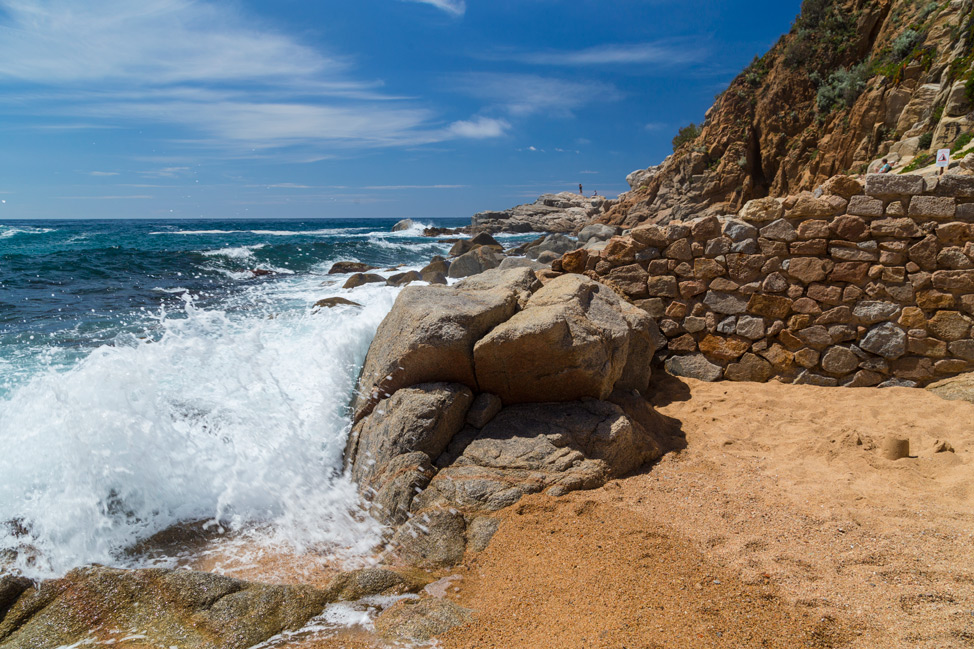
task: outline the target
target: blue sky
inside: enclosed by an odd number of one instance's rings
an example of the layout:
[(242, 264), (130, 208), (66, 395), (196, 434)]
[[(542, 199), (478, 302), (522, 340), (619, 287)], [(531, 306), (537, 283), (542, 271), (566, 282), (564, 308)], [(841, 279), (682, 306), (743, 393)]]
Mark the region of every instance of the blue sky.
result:
[(550, 191), (586, 189), (613, 196), (625, 190), (627, 172), (659, 162), (671, 151), (670, 142), (679, 126), (702, 119), (713, 98), (757, 54), (763, 53), (790, 27), (801, 0), (244, 0), (220, 2), (173, 0), (0, 0), (0, 218), (467, 217), (480, 210), (506, 208)]

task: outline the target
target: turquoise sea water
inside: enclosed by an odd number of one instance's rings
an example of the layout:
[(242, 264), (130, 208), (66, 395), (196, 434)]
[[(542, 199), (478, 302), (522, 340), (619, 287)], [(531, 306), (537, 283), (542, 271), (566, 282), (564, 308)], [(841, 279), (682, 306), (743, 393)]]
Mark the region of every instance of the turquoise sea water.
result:
[[(377, 526), (355, 514), (355, 490), (339, 473), (348, 424), (346, 408), (371, 338), (399, 290), (375, 284), (348, 291), (341, 288), (346, 276), (326, 274), (335, 260), (362, 261), (385, 269), (397, 265), (418, 268), (450, 246), (422, 237), (420, 228), (392, 233), (393, 221), (142, 221), (0, 221), (0, 489), (0, 568), (45, 577), (88, 563), (124, 564), (125, 549), (181, 521), (206, 521), (221, 531), (260, 530), (268, 539), (302, 547), (332, 547), (365, 552), (376, 540)], [(315, 301), (340, 294), (361, 303), (363, 308), (312, 309)], [(460, 220), (436, 225), (459, 226)]]

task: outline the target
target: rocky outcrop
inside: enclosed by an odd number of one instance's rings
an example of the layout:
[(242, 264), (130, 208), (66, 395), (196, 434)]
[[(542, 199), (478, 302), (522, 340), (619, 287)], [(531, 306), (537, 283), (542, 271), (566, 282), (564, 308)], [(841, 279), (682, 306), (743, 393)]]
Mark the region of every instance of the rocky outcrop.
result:
[(532, 204), (520, 205), (510, 209), (498, 212), (491, 211), (478, 213), (473, 217), (471, 226), (474, 231), (491, 233), (508, 232), (513, 233), (536, 232), (570, 233), (578, 230), (605, 210), (612, 202), (602, 197), (588, 198), (579, 194), (564, 192), (557, 194), (544, 194)]
[(411, 287), (404, 289), (377, 333), (365, 363), (354, 408), (356, 421), (346, 450), (346, 464), (377, 517), (396, 528), (393, 541), (402, 559), (423, 566), (444, 566), (459, 563), (468, 547), (482, 548), (497, 527), (488, 514), (517, 501), (522, 495), (542, 491), (556, 494), (597, 487), (659, 457), (669, 444), (670, 426), (638, 395), (649, 387), (652, 357), (662, 338), (652, 318), (620, 297), (614, 290), (587, 277), (563, 276), (541, 286), (530, 269), (492, 270), (464, 280), (453, 287)]
[(974, 373), (969, 373), (940, 381), (927, 387), (929, 391), (946, 400), (951, 401), (967, 401), (974, 404)]
[(955, 144), (962, 134), (974, 131), (969, 92), (974, 45), (971, 1), (917, 2), (910, 0), (822, 0), (806, 3), (795, 25), (772, 49), (745, 69), (707, 112), (699, 137), (682, 145), (659, 167), (629, 175), (632, 189), (598, 221), (630, 227), (643, 222), (659, 223), (735, 213), (750, 200), (771, 196), (780, 197), (814, 189), (836, 173), (876, 171), (879, 158), (886, 157), (901, 168), (915, 157)]
[(6, 577), (0, 580), (0, 645), (6, 649), (48, 649), (85, 644), (117, 644), (127, 637), (138, 635), (140, 646), (165, 647), (177, 646), (183, 649), (246, 649), (286, 630), (296, 630), (321, 611), (330, 600), (328, 593), (307, 587), (257, 584), (206, 573), (177, 570), (121, 570), (101, 567), (74, 570), (63, 578), (36, 585)]

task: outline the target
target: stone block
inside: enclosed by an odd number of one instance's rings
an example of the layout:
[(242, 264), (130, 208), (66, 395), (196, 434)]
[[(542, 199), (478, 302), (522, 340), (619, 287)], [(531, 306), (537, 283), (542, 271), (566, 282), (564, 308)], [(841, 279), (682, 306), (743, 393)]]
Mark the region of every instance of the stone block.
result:
[(699, 342), (699, 348), (707, 357), (716, 359), (722, 361), (734, 361), (747, 352), (751, 345), (750, 341), (737, 338), (727, 338), (719, 336), (709, 335)]
[(974, 198), (974, 177), (970, 176), (962, 176), (954, 174), (947, 174), (940, 177), (938, 186), (936, 192), (940, 197), (965, 198)]
[(969, 366), (968, 362), (958, 359), (943, 359), (934, 363), (934, 373), (941, 375), (955, 375), (966, 371)]
[(690, 233), (693, 238), (699, 240), (708, 240), (721, 235), (721, 225), (719, 220), (713, 216), (696, 219), (689, 223)]
[(673, 259), (681, 261), (689, 261), (693, 259), (692, 251), (688, 240), (684, 239), (678, 239), (668, 246), (663, 252), (663, 256), (668, 259)]
[(759, 230), (762, 237), (776, 241), (781, 241), (789, 243), (798, 239), (798, 234), (794, 227), (786, 219), (778, 219)]
[(838, 306), (823, 313), (815, 319), (814, 324), (826, 326), (837, 324), (848, 324), (854, 322), (854, 317), (851, 309), (847, 306)]
[(964, 293), (974, 293), (974, 270), (941, 270), (934, 273), (932, 278), (934, 287), (940, 290)]
[(676, 277), (670, 276), (656, 276), (648, 278), (647, 285), (648, 289), (647, 294), (653, 297), (677, 297), (679, 293), (678, 284)]
[(690, 298), (703, 293), (708, 289), (706, 285), (703, 281), (696, 280), (679, 282), (679, 292), (681, 297), (685, 298)]
[(895, 303), (878, 301), (863, 301), (856, 305), (853, 311), (853, 315), (857, 318), (860, 323), (864, 325), (871, 325), (879, 322), (890, 321), (896, 318), (901, 311), (901, 306)]
[(827, 284), (817, 284), (810, 284), (807, 290), (807, 296), (816, 301), (823, 304), (836, 305), (842, 302), (842, 290), (840, 287)]
[(722, 367), (711, 362), (702, 354), (687, 355), (674, 356), (665, 361), (665, 368), (671, 375), (695, 379), (710, 382), (721, 380), (724, 371)]
[(908, 337), (907, 352), (911, 354), (940, 359), (946, 357), (947, 353), (947, 343), (937, 339), (928, 337), (924, 338), (918, 338), (911, 336)]
[(677, 353), (691, 353), (697, 351), (697, 346), (694, 337), (688, 333), (673, 339), (668, 342), (667, 348), (671, 351)]
[(771, 257), (786, 257), (789, 253), (788, 244), (782, 241), (777, 241), (760, 237), (757, 242), (758, 244), (759, 252), (763, 255)]
[(735, 243), (741, 242), (750, 239), (756, 239), (758, 235), (758, 230), (753, 226), (745, 222), (733, 219), (730, 219), (725, 222), (723, 229), (723, 235)]
[(937, 266), (942, 269), (955, 270), (974, 268), (974, 264), (965, 253), (963, 249), (957, 246), (949, 246), (942, 249), (937, 256)]
[(841, 175), (836, 175), (825, 182), (822, 187), (824, 194), (840, 196), (850, 200), (857, 195), (863, 193), (863, 184), (851, 176)]
[(874, 218), (881, 218), (884, 214), (884, 205), (882, 200), (877, 199), (864, 195), (852, 196), (849, 202), (847, 210), (850, 215)]
[(732, 315), (744, 313), (747, 311), (748, 300), (742, 296), (734, 294), (711, 290), (707, 292), (704, 302), (711, 310), (717, 313)]
[(908, 216), (912, 218), (947, 220), (955, 218), (956, 208), (956, 203), (954, 198), (947, 197), (927, 196), (915, 196), (911, 199), (908, 212)]
[(927, 327), (931, 333), (939, 338), (949, 342), (954, 342), (967, 337), (971, 327), (971, 321), (968, 317), (957, 311), (939, 311), (932, 317), (928, 319)]
[(949, 343), (948, 348), (951, 354), (966, 361), (974, 362), (974, 340), (966, 339)]
[(923, 177), (916, 175), (884, 174), (870, 174), (866, 176), (865, 191), (867, 195), (883, 199), (891, 199), (906, 196), (922, 194), (924, 190), (924, 184)]
[(810, 385), (824, 387), (836, 387), (838, 384), (838, 378), (823, 376), (819, 374), (804, 370), (794, 379), (793, 383), (796, 385)]
[(793, 300), (780, 296), (755, 294), (750, 297), (747, 306), (746, 311), (751, 314), (765, 317), (776, 320), (781, 320), (787, 317), (792, 311)]
[(821, 350), (831, 345), (833, 341), (831, 336), (825, 327), (818, 325), (814, 325), (795, 332), (796, 336), (808, 346), (817, 350)]
[(657, 225), (642, 225), (629, 231), (629, 236), (637, 242), (645, 246), (649, 246), (659, 248), (664, 248), (668, 246), (669, 242), (664, 229)]
[(845, 215), (834, 218), (829, 224), (829, 228), (835, 237), (849, 241), (860, 241), (869, 237), (869, 227), (866, 221), (858, 216), (850, 215)]
[(907, 238), (918, 238), (922, 234), (914, 221), (910, 218), (885, 218), (876, 220), (871, 223), (871, 232), (874, 237)]
[(872, 328), (862, 340), (859, 346), (864, 350), (890, 360), (900, 358), (906, 353), (907, 335), (900, 327), (888, 322)]
[(834, 215), (834, 207), (829, 201), (821, 198), (817, 198), (808, 194), (803, 194), (798, 196), (791, 208), (786, 210), (785, 215), (790, 219), (824, 218)]
[(974, 221), (974, 203), (962, 203), (957, 206), (955, 216), (959, 221), (970, 222)]
[(784, 210), (783, 206), (777, 199), (769, 198), (754, 199), (746, 203), (740, 211), (738, 215), (740, 219), (753, 223), (763, 223), (770, 222), (782, 217)]
[(794, 353), (794, 359), (795, 363), (804, 368), (809, 369), (817, 366), (821, 356), (819, 352), (813, 349), (808, 348), (804, 348)]
[(836, 346), (828, 349), (821, 358), (821, 367), (827, 372), (834, 375), (844, 375), (849, 374), (857, 370), (860, 362), (858, 357), (851, 351), (848, 348)]
[(829, 247), (829, 253), (834, 260), (841, 261), (863, 261), (874, 262), (879, 260), (879, 252), (861, 248), (855, 244), (849, 242), (839, 241), (833, 241)]
[(704, 253), (707, 257), (716, 257), (730, 253), (733, 243), (729, 237), (717, 237), (707, 242), (705, 246)]
[(709, 285), (712, 290), (722, 292), (732, 292), (736, 291), (741, 287), (738, 283), (723, 277), (719, 277), (712, 280)]
[(738, 318), (735, 331), (739, 336), (751, 340), (755, 340), (764, 337), (766, 331), (764, 319), (760, 317), (755, 317), (743, 315)]
[(726, 271), (724, 265), (713, 259), (699, 258), (694, 260), (693, 274), (695, 278), (702, 280), (710, 280), (725, 275)]
[(790, 245), (789, 249), (790, 255), (801, 256), (821, 256), (827, 254), (827, 240), (823, 238), (809, 240), (797, 241)]
[(827, 238), (829, 235), (829, 226), (828, 221), (824, 220), (813, 219), (804, 221), (800, 223), (797, 230), (800, 239), (806, 239)]
[(746, 353), (739, 362), (730, 364), (725, 371), (725, 378), (732, 381), (759, 382), (766, 382), (774, 375), (774, 370), (772, 366), (768, 361), (753, 353)]
[(797, 257), (790, 260), (787, 271), (790, 276), (806, 284), (814, 282), (820, 282), (826, 278), (825, 260), (814, 257)]

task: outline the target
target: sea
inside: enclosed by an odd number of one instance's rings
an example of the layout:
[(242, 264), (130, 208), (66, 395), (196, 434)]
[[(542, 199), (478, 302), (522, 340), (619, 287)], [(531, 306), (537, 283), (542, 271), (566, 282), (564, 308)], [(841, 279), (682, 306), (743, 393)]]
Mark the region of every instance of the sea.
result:
[[(0, 570), (39, 579), (60, 576), (75, 567), (92, 564), (132, 567), (149, 562), (131, 549), (177, 526), (192, 524), (217, 535), (246, 536), (253, 542), (341, 556), (363, 556), (375, 550), (382, 528), (363, 513), (355, 488), (342, 473), (342, 454), (350, 426), (347, 408), (372, 337), (401, 289), (377, 283), (343, 290), (347, 275), (327, 274), (335, 261), (360, 261), (380, 268), (384, 276), (424, 266), (432, 256), (448, 252), (450, 245), (422, 236), (423, 226), (457, 227), (469, 220), (426, 220), (405, 231), (392, 232), (395, 219), (182, 221), (113, 220), (0, 221)], [(316, 301), (342, 295), (362, 307), (315, 308)], [(155, 554), (152, 566), (172, 559)]]

